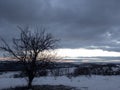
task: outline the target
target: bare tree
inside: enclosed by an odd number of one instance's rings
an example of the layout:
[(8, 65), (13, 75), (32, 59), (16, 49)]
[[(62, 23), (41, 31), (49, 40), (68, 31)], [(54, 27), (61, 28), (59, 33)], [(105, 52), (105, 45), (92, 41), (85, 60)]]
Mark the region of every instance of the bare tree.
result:
[[(46, 33), (45, 29), (44, 28), (40, 28), (43, 30), (38, 30), (34, 32), (31, 32), (29, 29), (29, 27), (24, 28), (18, 27), (20, 29), (20, 33), (21, 32), (19, 37), (17, 38), (13, 38), (12, 42), (13, 44), (12, 46), (7, 43), (4, 39), (1, 39), (2, 45), (1, 47), (0, 45), (0, 49), (7, 52), (12, 56), (18, 60), (22, 61), (24, 65), (25, 76), (26, 75), (28, 79), (28, 87), (31, 88), (32, 84), (32, 82), (37, 72), (37, 61), (40, 60), (47, 61), (48, 63), (51, 59), (52, 58), (47, 56), (49, 55), (47, 55), (48, 51), (50, 51), (54, 49), (55, 49), (57, 44), (56, 43), (58, 40), (53, 37), (51, 33)], [(43, 53), (44, 51), (44, 55)], [(45, 57), (46, 55), (47, 57)], [(40, 58), (41, 57), (43, 58)]]

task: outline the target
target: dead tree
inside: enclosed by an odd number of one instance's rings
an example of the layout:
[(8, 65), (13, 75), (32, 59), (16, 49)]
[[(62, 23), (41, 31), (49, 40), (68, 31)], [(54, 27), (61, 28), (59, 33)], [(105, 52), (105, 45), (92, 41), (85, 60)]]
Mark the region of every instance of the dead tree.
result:
[[(20, 29), (20, 33), (21, 32), (19, 37), (17, 38), (13, 38), (12, 42), (13, 44), (12, 46), (7, 43), (4, 39), (1, 39), (2, 45), (1, 47), (0, 45), (0, 49), (7, 52), (12, 56), (18, 60), (22, 62), (23, 62), (24, 66), (24, 70), (25, 74), (28, 79), (28, 87), (31, 88), (32, 84), (32, 82), (37, 72), (37, 61), (40, 60), (46, 61), (49, 62), (51, 58), (47, 57), (48, 58), (44, 58), (42, 57), (47, 56), (48, 51), (50, 51), (56, 48), (56, 42), (58, 42), (58, 40), (53, 37), (51, 33), (46, 33), (45, 29), (43, 27), (42, 30), (38, 30), (34, 32), (31, 32), (29, 29), (29, 27), (24, 28), (18, 27)], [(46, 52), (46, 56), (45, 53), (44, 54), (43, 56), (43, 52), (45, 52)], [(40, 58), (41, 56), (42, 58), (42, 59)]]

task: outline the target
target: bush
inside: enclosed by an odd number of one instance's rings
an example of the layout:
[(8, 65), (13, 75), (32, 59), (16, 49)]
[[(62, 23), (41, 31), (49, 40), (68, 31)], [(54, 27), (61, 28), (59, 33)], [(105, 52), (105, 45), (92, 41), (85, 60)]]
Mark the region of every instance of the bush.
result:
[(47, 76), (48, 75), (48, 71), (46, 70), (39, 70), (36, 76), (38, 77), (41, 76)]
[(75, 69), (73, 73), (73, 76), (85, 75), (89, 75), (90, 77), (91, 74), (90, 69), (87, 67), (79, 67)]

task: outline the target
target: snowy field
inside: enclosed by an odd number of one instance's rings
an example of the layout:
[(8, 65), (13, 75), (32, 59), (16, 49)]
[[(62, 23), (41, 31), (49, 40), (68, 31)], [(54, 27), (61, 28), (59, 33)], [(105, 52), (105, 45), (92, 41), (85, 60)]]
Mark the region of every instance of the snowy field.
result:
[[(58, 77), (54, 78), (56, 77), (45, 77), (35, 78), (33, 82), (33, 85), (62, 85), (76, 87), (77, 89), (78, 90), (120, 90), (120, 76), (96, 76), (94, 75), (90, 77), (85, 76), (73, 77), (71, 79), (65, 76)], [(27, 85), (26, 80), (23, 78), (13, 78), (13, 75), (18, 72), (11, 73), (13, 72), (7, 72), (9, 73), (4, 73), (0, 75), (0, 90), (6, 88), (14, 87), (19, 86), (23, 86)]]

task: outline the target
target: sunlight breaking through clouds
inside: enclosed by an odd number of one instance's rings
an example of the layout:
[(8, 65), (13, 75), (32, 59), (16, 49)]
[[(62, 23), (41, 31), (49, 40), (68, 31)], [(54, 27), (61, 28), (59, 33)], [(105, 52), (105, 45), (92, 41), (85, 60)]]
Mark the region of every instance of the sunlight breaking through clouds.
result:
[(66, 57), (72, 58), (83, 57), (119, 57), (120, 55), (120, 53), (118, 52), (109, 51), (105, 51), (100, 49), (85, 49), (81, 48), (75, 49), (70, 49), (64, 48), (66, 49), (57, 49), (56, 51), (58, 55), (65, 58)]

